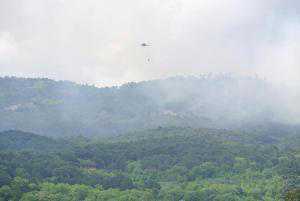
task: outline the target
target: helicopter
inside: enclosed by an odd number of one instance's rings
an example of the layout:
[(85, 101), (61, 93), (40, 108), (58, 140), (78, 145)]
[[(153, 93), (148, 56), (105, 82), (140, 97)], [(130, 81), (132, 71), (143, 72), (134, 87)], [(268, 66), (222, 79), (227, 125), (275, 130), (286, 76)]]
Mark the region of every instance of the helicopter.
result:
[(145, 43), (141, 43), (141, 46), (145, 47), (148, 46), (152, 46), (149, 44)]
[[(143, 47), (145, 47), (152, 46), (150, 44), (143, 42), (145, 43), (141, 43), (142, 48)], [(147, 58), (147, 62), (151, 62), (151, 59), (149, 58)]]

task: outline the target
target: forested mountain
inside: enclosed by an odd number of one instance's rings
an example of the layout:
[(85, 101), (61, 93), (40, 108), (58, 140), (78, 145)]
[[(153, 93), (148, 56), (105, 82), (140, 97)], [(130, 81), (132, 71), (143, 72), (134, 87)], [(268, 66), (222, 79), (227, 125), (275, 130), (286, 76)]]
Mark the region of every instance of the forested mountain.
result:
[(49, 138), (42, 136), (37, 135), (30, 133), (19, 131), (9, 130), (11, 131), (5, 131), (0, 133), (0, 151), (29, 151), (50, 152), (58, 152), (64, 149), (69, 146), (67, 142), (59, 141)]
[(66, 81), (55, 81), (47, 79), (30, 79), (10, 77), (0, 78), (0, 201), (259, 201), (298, 201), (300, 196), (300, 132), (297, 93), (292, 96), (286, 88), (279, 88), (263, 80), (256, 78), (219, 75), (220, 76), (179, 77), (135, 83), (130, 83), (117, 87), (98, 88), (93, 86), (81, 85)]
[[(268, 125), (247, 130), (199, 129), (176, 127), (160, 128), (134, 132), (108, 139), (101, 138), (92, 140), (81, 136), (67, 139), (52, 139), (32, 134), (13, 131), (0, 133), (1, 144), (9, 143), (9, 149), (5, 148), (0, 151), (0, 200), (25, 201), (83, 201), (178, 201), (182, 200), (187, 201), (279, 201), (283, 200), (294, 201), (299, 200), (300, 174), (300, 128), (279, 125)], [(20, 147), (20, 142), (25, 141), (25, 145), (28, 138), (30, 138), (32, 149), (28, 150), (26, 146)], [(45, 142), (49, 143), (46, 151), (40, 148)], [(280, 128), (281, 135), (272, 131), (274, 127)], [(58, 149), (53, 143), (66, 145)]]
[(257, 78), (239, 77), (225, 75), (211, 76), (207, 75), (195, 77), (175, 77), (167, 79), (125, 84), (119, 87), (101, 88), (64, 81), (55, 81), (47, 79), (31, 79), (8, 77), (0, 78), (0, 131), (14, 129), (37, 133), (48, 136), (72, 136), (76, 135), (93, 136), (109, 136), (113, 134), (125, 133), (134, 130), (155, 128), (161, 126), (167, 126), (221, 128), (231, 128), (244, 127), (251, 124), (255, 125), (267, 122), (293, 122), (297, 120), (294, 115), (296, 111), (286, 91), (275, 87), (267, 82)]

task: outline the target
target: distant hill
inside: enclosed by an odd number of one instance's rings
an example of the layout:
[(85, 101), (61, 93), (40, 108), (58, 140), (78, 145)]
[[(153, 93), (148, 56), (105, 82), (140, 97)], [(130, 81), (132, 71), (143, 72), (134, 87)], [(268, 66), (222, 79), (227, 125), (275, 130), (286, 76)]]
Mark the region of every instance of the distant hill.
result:
[(42, 136), (36, 135), (36, 134), (19, 131), (15, 131), (11, 130), (12, 131), (5, 131), (0, 133), (0, 151), (26, 151), (49, 152), (58, 152), (66, 148), (70, 148), (70, 145), (67, 144), (61, 141), (57, 141), (53, 139)]
[(285, 123), (293, 120), (292, 115), (293, 110), (289, 107), (287, 97), (284, 90), (276, 88), (265, 81), (257, 78), (226, 76), (207, 76), (196, 77), (176, 77), (165, 79), (126, 84), (119, 87), (101, 88), (85, 85), (81, 85), (66, 81), (55, 81), (48, 79), (30, 79), (10, 77), (0, 78), (0, 130), (22, 130), (37, 133), (48, 136), (54, 136), (58, 137), (79, 135), (90, 136), (106, 136), (129, 132), (134, 130), (173, 126), (197, 128), (201, 127), (214, 128), (232, 128), (244, 125), (266, 122), (281, 122)]
[[(243, 130), (211, 129), (205, 128), (201, 129), (177, 127), (160, 127), (155, 129), (141, 130), (113, 137), (102, 137), (90, 139), (83, 136), (64, 139), (53, 139), (19, 131), (11, 131), (0, 133), (0, 200), (40, 200), (44, 198), (50, 200), (92, 200), (130, 200), (134, 201), (145, 200), (151, 201), (160, 200), (164, 201), (185, 199), (186, 200), (280, 200), (286, 194), (293, 197), (295, 189), (300, 187), (299, 177), (300, 173), (300, 129), (296, 126), (289, 126), (278, 124), (266, 124)], [(16, 198), (16, 194), (23, 199)]]

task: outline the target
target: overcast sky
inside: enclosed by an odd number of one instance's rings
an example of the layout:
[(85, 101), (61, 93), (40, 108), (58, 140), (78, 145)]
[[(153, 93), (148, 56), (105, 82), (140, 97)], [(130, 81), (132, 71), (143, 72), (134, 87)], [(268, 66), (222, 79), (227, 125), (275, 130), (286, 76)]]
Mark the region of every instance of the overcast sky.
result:
[[(257, 74), (273, 81), (294, 84), (300, 83), (300, 10), (300, 0), (125, 0), (14, 0), (0, 0), (0, 76), (9, 75), (32, 77), (46, 77), (95, 84), (99, 86), (108, 86), (131, 81), (137, 81), (179, 75), (194, 75), (211, 72), (230, 72), (244, 74)], [(141, 47), (142, 42), (152, 44), (148, 47)]]

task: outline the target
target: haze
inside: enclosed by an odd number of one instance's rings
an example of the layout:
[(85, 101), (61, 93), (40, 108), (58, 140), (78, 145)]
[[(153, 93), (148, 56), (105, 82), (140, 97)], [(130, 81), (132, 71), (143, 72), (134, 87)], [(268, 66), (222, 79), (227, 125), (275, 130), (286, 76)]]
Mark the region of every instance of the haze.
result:
[[(197, 75), (203, 73), (209, 73), (232, 72), (237, 74), (250, 75), (256, 74), (278, 83), (285, 83), (291, 85), (298, 85), (300, 78), (299, 58), (296, 53), (300, 51), (300, 26), (299, 15), (300, 3), (296, 0), (253, 0), (249, 1), (235, 0), (163, 0), (102, 1), (90, 0), (83, 1), (75, 0), (45, 0), (41, 1), (31, 0), (22, 1), (16, 0), (0, 0), (0, 76), (13, 75), (25, 77), (45, 77), (94, 84), (98, 86), (108, 86), (121, 84), (126, 82), (153, 79), (176, 75)], [(150, 47), (142, 47), (140, 43), (151, 43)]]

